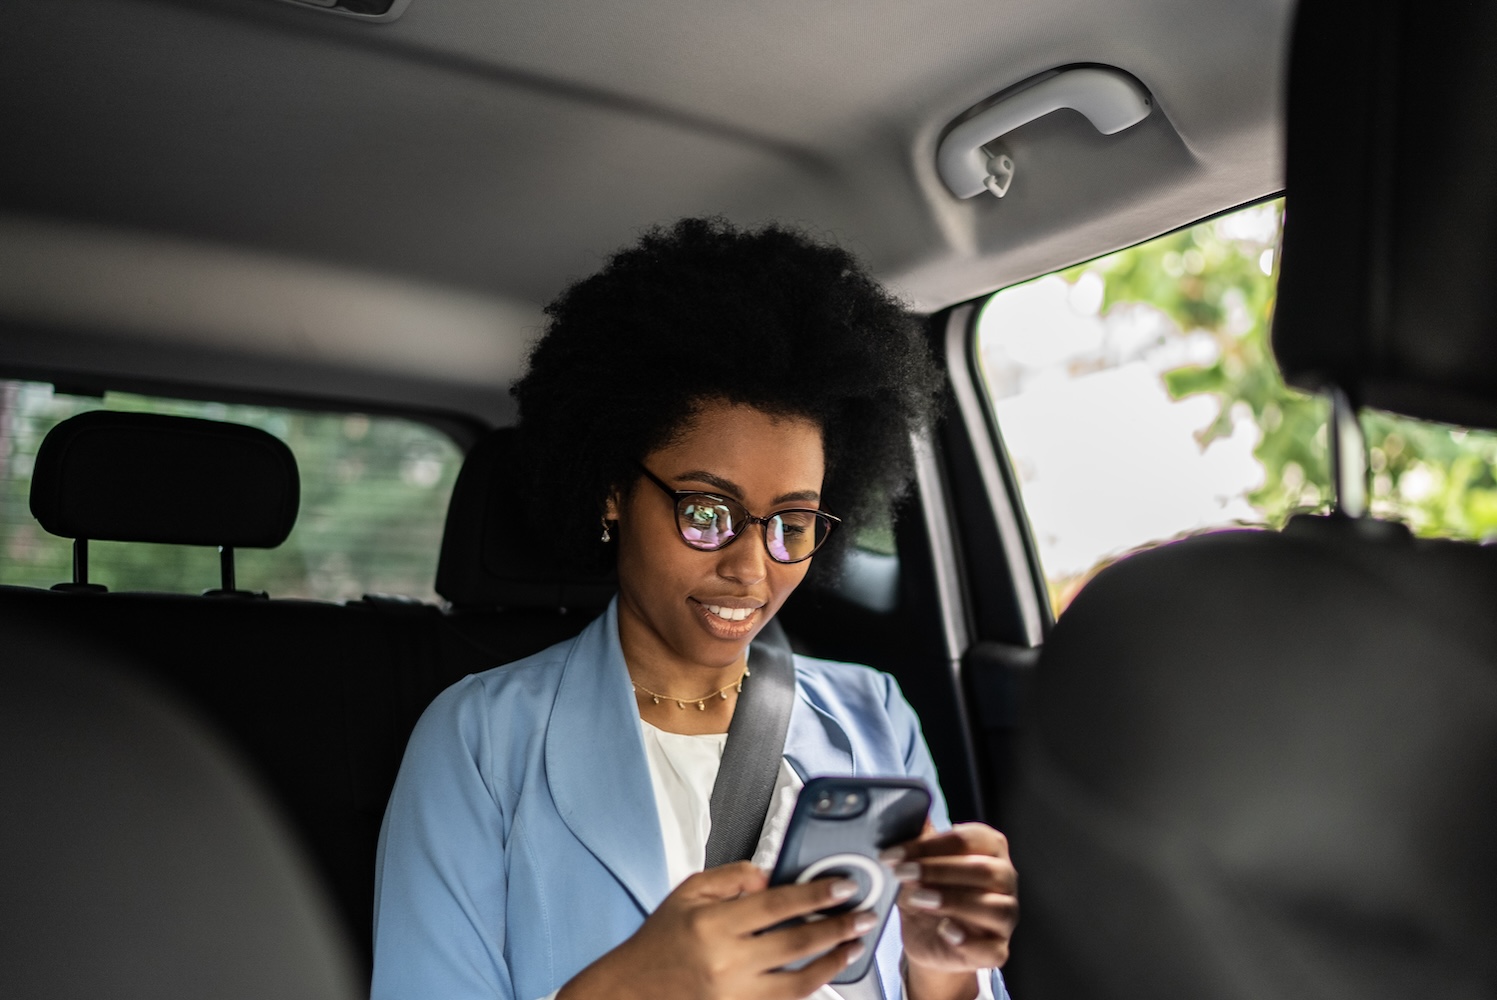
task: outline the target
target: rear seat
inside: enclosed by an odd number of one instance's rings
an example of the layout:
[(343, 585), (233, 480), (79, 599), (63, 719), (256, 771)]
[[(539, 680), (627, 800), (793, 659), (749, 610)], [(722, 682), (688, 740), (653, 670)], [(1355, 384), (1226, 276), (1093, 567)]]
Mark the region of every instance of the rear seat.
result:
[[(274, 474), (275, 439), (249, 428), (183, 418), (95, 412), (64, 422), (50, 434), (52, 459), (39, 458), (33, 482), (34, 509), (47, 529), (82, 541), (79, 579), (51, 590), (0, 586), (0, 607), (52, 623), (134, 660), (214, 722), (243, 752), (298, 828), (333, 895), (355, 944), (368, 959), (375, 845), (382, 814), (409, 734), (422, 710), (441, 690), (466, 674), (516, 659), (576, 633), (608, 600), (614, 587), (607, 573), (572, 578), (554, 573), (520, 533), (504, 532), (520, 499), (502, 488), (509, 451), (507, 431), (494, 432), (470, 453), (452, 496), (437, 584), (451, 608), (379, 598), (342, 604), (267, 598), (234, 589), (231, 572), (211, 597), (109, 592), (86, 584), (87, 539), (222, 545), (271, 547), (283, 541), (296, 517), (296, 468)], [(80, 447), (90, 439), (107, 447)]]

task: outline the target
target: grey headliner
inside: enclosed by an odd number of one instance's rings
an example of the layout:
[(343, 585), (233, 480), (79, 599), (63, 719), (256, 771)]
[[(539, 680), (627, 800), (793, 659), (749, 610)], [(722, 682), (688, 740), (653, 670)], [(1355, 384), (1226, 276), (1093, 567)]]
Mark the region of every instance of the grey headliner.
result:
[[(0, 114), (6, 149), (0, 164), (0, 367), (112, 372), (126, 354), (143, 376), (301, 393), (315, 368), (317, 393), (360, 399), (378, 374), (387, 403), (462, 410), (490, 422), (509, 418), (503, 392), (539, 322), (538, 305), (644, 226), (692, 213), (720, 213), (744, 222), (786, 218), (832, 235), (858, 251), (920, 310), (933, 310), (1271, 193), (1281, 186), (1281, 85), (1290, 0), (825, 0), (764, 0), (751, 4), (647, 0), (611, 5), (589, 0), (414, 0), (402, 20), (373, 26), (265, 0), (52, 0), (11, 6), (0, 42)], [(1156, 96), (1157, 112), (1142, 125), (1113, 137), (1098, 136), (1075, 113), (1059, 112), (1009, 137), (1019, 172), (1008, 199), (952, 200), (933, 174), (934, 147), (944, 127), (978, 101), (1040, 72), (1075, 63), (1102, 63), (1130, 71)], [(363, 290), (378, 288), (382, 307), (353, 308)]]

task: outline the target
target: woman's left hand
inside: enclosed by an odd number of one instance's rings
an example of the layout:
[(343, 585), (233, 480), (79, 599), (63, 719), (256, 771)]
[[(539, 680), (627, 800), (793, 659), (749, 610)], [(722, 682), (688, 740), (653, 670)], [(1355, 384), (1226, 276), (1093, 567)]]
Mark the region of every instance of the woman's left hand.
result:
[(1002, 966), (1008, 959), (1010, 940), (1018, 918), (1017, 873), (1009, 858), (1007, 838), (997, 830), (982, 823), (965, 823), (941, 834), (928, 824), (920, 837), (884, 854), (894, 865), (894, 875), (904, 883), (898, 898), (902, 921), (904, 950), (912, 981), (921, 973), (936, 976)]

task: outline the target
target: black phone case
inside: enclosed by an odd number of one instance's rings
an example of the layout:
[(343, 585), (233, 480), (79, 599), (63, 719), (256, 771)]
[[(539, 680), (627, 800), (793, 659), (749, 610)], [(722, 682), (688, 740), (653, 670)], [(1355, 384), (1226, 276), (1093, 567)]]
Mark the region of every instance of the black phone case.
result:
[[(883, 849), (919, 836), (931, 806), (931, 793), (919, 779), (899, 778), (817, 777), (808, 782), (799, 795), (770, 880), (772, 886), (822, 877), (849, 876), (863, 885), (866, 892), (820, 913), (830, 915), (868, 908), (879, 917), (877, 924), (864, 935), (865, 954), (832, 980), (833, 984), (861, 980), (873, 962), (875, 950), (900, 886), (877, 856)], [(819, 815), (814, 805), (828, 791), (835, 799), (855, 790), (865, 796), (866, 807), (854, 815)]]

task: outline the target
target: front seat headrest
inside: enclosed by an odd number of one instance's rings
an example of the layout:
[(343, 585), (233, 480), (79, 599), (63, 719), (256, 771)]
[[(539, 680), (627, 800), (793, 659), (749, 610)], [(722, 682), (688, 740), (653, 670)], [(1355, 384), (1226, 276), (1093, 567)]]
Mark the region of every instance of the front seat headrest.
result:
[(241, 425), (185, 417), (95, 410), (69, 418), (50, 430), (37, 452), (30, 494), (30, 509), (45, 530), (57, 535), (78, 539), (212, 546), (271, 548), (283, 543), (295, 523), (299, 504), (299, 476), (295, 460), (287, 445), (264, 431)]
[(435, 589), (456, 608), (488, 608), (598, 610), (604, 607), (617, 589), (616, 577), (610, 569), (577, 569), (559, 561), (532, 526), (516, 464), (513, 429), (495, 429), (468, 453), (450, 499)]
[(1497, 119), (1497, 5), (1463, 0), (1368, 0), (1350, 16), (1344, 3), (1306, 1), (1298, 6), (1290, 58), (1286, 178), (1287, 208), (1273, 337), (1273, 349), (1289, 383), (1313, 391), (1332, 385), (1345, 389), (1352, 402), (1424, 418), (1478, 427), (1497, 428), (1497, 287), (1490, 278), (1497, 265)]

